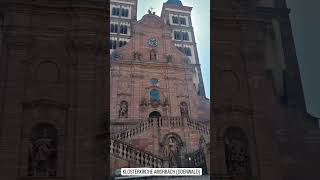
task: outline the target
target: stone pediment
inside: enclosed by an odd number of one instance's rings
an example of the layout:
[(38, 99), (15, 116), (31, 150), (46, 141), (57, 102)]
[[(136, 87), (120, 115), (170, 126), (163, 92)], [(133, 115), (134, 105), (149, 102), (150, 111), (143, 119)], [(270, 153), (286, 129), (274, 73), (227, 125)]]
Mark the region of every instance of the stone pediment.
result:
[(169, 29), (169, 26), (164, 23), (158, 15), (148, 14), (143, 16), (141, 20), (137, 22), (132, 24), (132, 37), (130, 41), (124, 46), (116, 50), (117, 55), (121, 58), (114, 59), (120, 61), (131, 61), (145, 63), (157, 63), (180, 64), (184, 64), (186, 56), (181, 52), (177, 48), (173, 42), (171, 33)]

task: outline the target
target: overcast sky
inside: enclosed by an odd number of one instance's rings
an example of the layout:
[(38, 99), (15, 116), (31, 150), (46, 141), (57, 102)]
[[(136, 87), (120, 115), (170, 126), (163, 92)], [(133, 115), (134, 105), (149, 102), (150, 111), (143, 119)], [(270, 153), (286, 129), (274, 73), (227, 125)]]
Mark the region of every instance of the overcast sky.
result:
[[(195, 38), (197, 45), (199, 57), (204, 83), (207, 98), (210, 98), (210, 0), (182, 0), (183, 6), (189, 6), (193, 7), (192, 13), (192, 21), (194, 29), (195, 34)], [(138, 20), (142, 19), (142, 16), (146, 14), (148, 10), (151, 6), (159, 17), (161, 13), (162, 4), (168, 0), (138, 0)]]
[(309, 113), (317, 117), (320, 117), (320, 60), (319, 56), (320, 48), (319, 44), (320, 40), (320, 14), (319, 10), (320, 6), (320, 0), (287, 0), (287, 4), (291, 11), (290, 15), (294, 37), (296, 49), (297, 54), (302, 78), (306, 102)]

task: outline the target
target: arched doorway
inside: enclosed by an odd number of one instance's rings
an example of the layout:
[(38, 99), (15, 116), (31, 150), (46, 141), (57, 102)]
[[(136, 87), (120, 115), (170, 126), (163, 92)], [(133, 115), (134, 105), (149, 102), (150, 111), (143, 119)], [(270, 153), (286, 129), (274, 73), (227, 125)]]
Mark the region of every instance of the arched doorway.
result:
[(149, 114), (149, 118), (157, 118), (161, 117), (161, 115), (158, 111), (154, 111)]

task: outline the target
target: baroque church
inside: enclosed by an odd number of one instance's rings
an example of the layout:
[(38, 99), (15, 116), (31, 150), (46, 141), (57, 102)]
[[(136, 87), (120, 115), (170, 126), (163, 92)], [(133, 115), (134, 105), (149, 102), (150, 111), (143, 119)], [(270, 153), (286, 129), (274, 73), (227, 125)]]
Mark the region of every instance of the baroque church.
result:
[[(118, 169), (124, 167), (203, 167), (203, 178), (219, 180), (315, 180), (320, 178), (319, 164), (320, 137), (319, 120), (307, 113), (289, 16), (290, 12), (284, 0), (211, 0), (211, 58), (212, 90), (210, 101), (205, 97), (199, 60), (191, 19), (192, 7), (185, 6), (183, 0), (165, 0), (160, 17), (150, 10), (138, 21), (137, 16), (138, 0), (112, 0), (106, 4), (105, 0), (70, 0), (42, 1), (1, 0), (0, 8), (0, 180), (95, 180), (119, 178)], [(111, 21), (106, 29), (106, 18)], [(110, 128), (105, 124), (109, 120)], [(110, 42), (105, 40), (110, 35)], [(106, 160), (104, 155), (111, 155)]]
[(162, 12), (160, 17), (150, 10), (139, 21), (135, 21), (137, 1), (112, 1), (110, 5), (110, 48), (111, 53), (110, 84), (110, 122), (111, 144), (110, 148), (111, 158), (111, 174), (113, 175), (116, 169), (127, 167), (201, 167), (206, 175), (208, 173), (210, 157), (209, 148), (210, 136), (210, 102), (205, 96), (195, 38), (191, 18), (191, 7), (183, 6), (182, 1), (170, 0), (163, 4)]

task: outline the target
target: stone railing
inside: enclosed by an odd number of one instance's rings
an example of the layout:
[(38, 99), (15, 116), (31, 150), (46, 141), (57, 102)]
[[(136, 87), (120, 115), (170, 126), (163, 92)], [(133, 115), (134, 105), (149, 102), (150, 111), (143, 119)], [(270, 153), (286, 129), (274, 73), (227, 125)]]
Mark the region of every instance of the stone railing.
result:
[(201, 133), (201, 134), (209, 136), (210, 134), (210, 132), (209, 127), (208, 127), (205, 125), (201, 123), (190, 120), (187, 120), (187, 126), (192, 129), (195, 129)]
[(149, 152), (136, 148), (129, 144), (117, 139), (111, 139), (110, 142), (110, 154), (120, 158), (131, 162), (135, 162), (137, 165), (141, 165), (143, 167), (148, 167), (159, 168), (163, 167), (163, 160), (159, 157)]
[(209, 136), (210, 135), (210, 131), (208, 127), (198, 122), (195, 122), (187, 118), (175, 117), (162, 117), (158, 118), (150, 118), (146, 121), (142, 122), (135, 127), (124, 131), (114, 135), (112, 137), (116, 139), (125, 139), (133, 137), (146, 131), (152, 128), (153, 127), (172, 127), (170, 128), (187, 127), (197, 130), (200, 133), (204, 135)]

